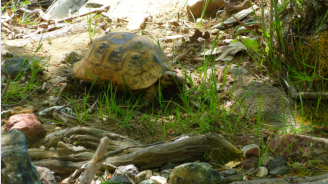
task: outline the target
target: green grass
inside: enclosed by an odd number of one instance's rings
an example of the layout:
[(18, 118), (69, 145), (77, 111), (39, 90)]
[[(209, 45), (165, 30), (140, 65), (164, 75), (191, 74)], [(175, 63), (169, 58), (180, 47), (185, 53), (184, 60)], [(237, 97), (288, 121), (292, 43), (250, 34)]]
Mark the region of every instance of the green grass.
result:
[[(24, 63), (29, 61), (28, 66), (30, 69), (30, 71), (25, 72), (22, 67), (19, 70), (18, 74), (12, 80), (10, 77), (10, 81), (6, 81), (10, 83), (8, 89), (6, 93), (2, 98), (3, 102), (6, 104), (15, 104), (15, 103), (20, 101), (23, 99), (30, 93), (41, 85), (41, 82), (37, 80), (38, 76), (43, 69), (45, 64), (41, 65), (40, 63), (41, 59), (36, 58), (35, 56), (37, 52), (41, 49), (42, 45), (43, 44), (39, 44), (33, 56), (31, 57), (26, 56), (24, 62)], [(26, 79), (27, 76), (30, 77), (28, 81), (24, 83), (22, 81), (24, 77)]]
[[(91, 44), (93, 41), (93, 39), (97, 32), (97, 27), (99, 20), (99, 16), (100, 18), (101, 14), (96, 14), (98, 15), (93, 14), (89, 14), (88, 16), (87, 14), (88, 31)], [(92, 23), (95, 18), (97, 20), (94, 26), (92, 26)]]

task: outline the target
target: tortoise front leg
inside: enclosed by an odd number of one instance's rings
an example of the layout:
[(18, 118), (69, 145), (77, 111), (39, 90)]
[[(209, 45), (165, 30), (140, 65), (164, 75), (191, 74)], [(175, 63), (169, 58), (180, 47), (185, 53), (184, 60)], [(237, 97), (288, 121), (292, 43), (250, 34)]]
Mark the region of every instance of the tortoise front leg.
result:
[(155, 84), (151, 86), (147, 89), (146, 89), (145, 93), (146, 92), (145, 96), (141, 99), (141, 104), (146, 105), (153, 103), (156, 97), (156, 95), (158, 91), (158, 85)]

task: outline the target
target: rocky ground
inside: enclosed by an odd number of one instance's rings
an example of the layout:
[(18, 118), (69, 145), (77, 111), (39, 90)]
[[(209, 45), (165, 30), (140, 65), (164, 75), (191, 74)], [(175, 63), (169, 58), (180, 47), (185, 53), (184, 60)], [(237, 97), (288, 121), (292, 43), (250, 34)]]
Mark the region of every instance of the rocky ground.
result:
[[(1, 35), (2, 91), (2, 104), (1, 126), (2, 134), (16, 128), (25, 134), (27, 143), (20, 139), (2, 138), (2, 151), (7, 146), (19, 144), (23, 153), (30, 156), (41, 177), (51, 183), (72, 183), (85, 180), (79, 178), (82, 171), (78, 169), (88, 162), (94, 154), (102, 137), (107, 136), (110, 140), (106, 162), (122, 168), (116, 169), (98, 168), (103, 171), (95, 180), (112, 178), (112, 181), (146, 183), (177, 183), (182, 177), (182, 183), (188, 183), (192, 180), (203, 183), (207, 179), (213, 183), (250, 182), (259, 183), (326, 182), (328, 153), (327, 126), (313, 126), (310, 121), (303, 118), (304, 113), (297, 106), (299, 102), (292, 98), (278, 76), (269, 72), (267, 62), (258, 60), (260, 51), (256, 51), (235, 39), (256, 40), (259, 45), (265, 45), (263, 37), (255, 35), (260, 29), (261, 18), (260, 1), (253, 1), (252, 7), (246, 2), (236, 2), (210, 1), (205, 18), (201, 19), (203, 1), (182, 2), (173, 0), (164, 2), (156, 1), (143, 1), (139, 3), (129, 1), (107, 2), (81, 1), (79, 5), (71, 2), (49, 6), (47, 14), (38, 12), (35, 17), (29, 18), (37, 8), (31, 5), (14, 11), (3, 11)], [(72, 71), (75, 61), (81, 60), (97, 39), (116, 32), (128, 32), (144, 36), (160, 46), (168, 58), (173, 68), (182, 70), (190, 79), (191, 85), (186, 88), (173, 86), (162, 91), (163, 100), (146, 107), (135, 104), (138, 97), (128, 94), (118, 93), (116, 98), (110, 98), (108, 104), (98, 99), (101, 89), (88, 84), (67, 80), (67, 71)], [(6, 70), (5, 59), (23, 57), (36, 64), (42, 70), (35, 70), (9, 77)], [(268, 6), (265, 5), (264, 22), (267, 27), (269, 20)], [(255, 34), (242, 32), (251, 29)], [(184, 100), (183, 95), (187, 96), (188, 104)], [(13, 137), (20, 137), (16, 131)], [(53, 176), (47, 168), (55, 172)], [(304, 176), (316, 176), (312, 178), (304, 178)], [(191, 174), (196, 178), (188, 178)], [(91, 109), (91, 114), (85, 111)], [(35, 172), (32, 168), (30, 175)], [(188, 7), (192, 13), (187, 12)]]

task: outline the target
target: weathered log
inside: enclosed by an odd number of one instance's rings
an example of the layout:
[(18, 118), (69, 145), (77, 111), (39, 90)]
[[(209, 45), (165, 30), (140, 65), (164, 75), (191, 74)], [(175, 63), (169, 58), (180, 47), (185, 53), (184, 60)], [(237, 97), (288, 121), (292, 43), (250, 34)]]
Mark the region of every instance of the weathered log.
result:
[(76, 162), (87, 161), (94, 155), (94, 152), (89, 152), (85, 151), (80, 153), (71, 154), (67, 154), (61, 155), (63, 154), (58, 153), (58, 151), (51, 151), (40, 149), (34, 148), (30, 148), (32, 149), (28, 149), (30, 156), (32, 161), (36, 161), (48, 159), (52, 159), (64, 161), (72, 161)]
[[(107, 170), (112, 171), (114, 170), (109, 164), (116, 166), (122, 166), (130, 164), (133, 164), (143, 170), (158, 167), (170, 161), (171, 162), (179, 163), (188, 162), (199, 160), (204, 161), (210, 159), (216, 163), (225, 163), (229, 161), (237, 159), (241, 157), (241, 151), (234, 146), (229, 142), (220, 136), (213, 134), (208, 135), (188, 135), (182, 136), (173, 141), (149, 146), (126, 155), (107, 158), (103, 165), (103, 169), (107, 168)], [(32, 162), (37, 166), (41, 166), (46, 167), (52, 170), (57, 174), (70, 174), (87, 162), (87, 161), (75, 163), (70, 161), (63, 161), (48, 159)], [(211, 156), (206, 158), (205, 159), (204, 155)]]
[(219, 148), (222, 152), (221, 158), (216, 155), (215, 159), (222, 159), (216, 163), (218, 163), (233, 155), (237, 157), (230, 160), (236, 159), (242, 151), (239, 150), (229, 142), (223, 138), (219, 136), (214, 134), (209, 134), (211, 135), (184, 136), (177, 140), (173, 142), (165, 143), (159, 145), (151, 146), (129, 154), (122, 156), (107, 158), (105, 163), (109, 163), (118, 166), (133, 164), (141, 170), (158, 167), (168, 162), (175, 162), (177, 163), (194, 161), (199, 160), (205, 160), (204, 154), (208, 154), (214, 149)]
[(103, 159), (106, 153), (107, 148), (109, 141), (108, 137), (103, 137), (100, 142), (100, 144), (93, 157), (91, 161), (85, 166), (85, 170), (83, 173), (80, 181), (79, 184), (90, 184), (95, 175), (97, 171), (101, 168)]
[(83, 165), (87, 163), (87, 161), (82, 162), (78, 162), (64, 161), (48, 159), (43, 159), (45, 160), (36, 161), (32, 163), (36, 166), (39, 166), (46, 167), (53, 171), (57, 175), (68, 175), (72, 173), (78, 168), (82, 167)]
[(131, 146), (142, 146), (139, 143), (127, 137), (123, 136), (103, 130), (98, 129), (89, 127), (75, 127), (73, 128), (67, 128), (63, 130), (57, 131), (47, 135), (46, 137), (41, 140), (42, 144), (43, 144), (47, 147), (56, 147), (58, 142), (60, 141), (64, 141), (70, 143), (79, 142), (79, 144), (88, 148), (89, 147), (96, 149), (98, 145), (101, 138), (105, 136), (106, 136), (110, 139), (109, 146), (108, 150), (115, 150), (120, 149)]

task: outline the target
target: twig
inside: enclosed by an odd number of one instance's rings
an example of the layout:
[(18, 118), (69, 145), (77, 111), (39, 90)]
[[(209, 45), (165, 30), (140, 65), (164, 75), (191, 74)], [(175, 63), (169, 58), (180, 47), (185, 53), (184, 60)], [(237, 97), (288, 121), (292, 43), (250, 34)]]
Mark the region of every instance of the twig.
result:
[(41, 87), (34, 89), (32, 92), (19, 102), (14, 104), (2, 104), (3, 106), (8, 107), (14, 106), (18, 105), (26, 100), (37, 91), (41, 89)]
[(60, 111), (64, 108), (72, 104), (73, 103), (77, 103), (81, 101), (83, 101), (83, 99), (81, 99), (75, 102), (70, 102), (62, 106), (55, 106), (47, 108), (39, 112), (38, 115), (42, 116), (47, 114), (47, 113), (52, 111), (53, 110)]
[(85, 112), (81, 115), (80, 119), (83, 119), (83, 116), (88, 113), (91, 113), (96, 104), (99, 102), (99, 94), (96, 100), (90, 108)]
[(297, 93), (292, 93), (291, 96), (291, 98), (296, 99), (302, 97), (300, 98), (307, 99), (319, 99), (320, 96), (322, 100), (323, 99), (328, 99), (328, 93), (326, 92), (298, 92), (300, 93), (295, 92)]
[(3, 98), (7, 91), (10, 83), (11, 82), (10, 78), (11, 80), (11, 76), (9, 75), (8, 74), (7, 82), (5, 87), (1, 96), (1, 100)]
[(183, 21), (183, 22), (188, 28), (192, 29), (192, 27), (188, 25), (186, 21)]
[(283, 84), (285, 84), (284, 87), (285, 85), (288, 89), (289, 96), (290, 94), (292, 98), (293, 98), (292, 96), (296, 97), (298, 95), (294, 96), (293, 94), (296, 94), (294, 93), (298, 94), (298, 92), (296, 88), (293, 83), (289, 80), (287, 73), (288, 73), (288, 67), (286, 65), (282, 65), (282, 72), (281, 77), (283, 81)]
[(42, 28), (38, 29), (38, 30), (34, 32), (23, 36), (23, 38), (28, 38), (40, 33), (41, 32), (42, 32), (46, 29), (43, 28)]
[(52, 115), (56, 117), (60, 120), (61, 120), (64, 125), (70, 127), (76, 126), (77, 122), (79, 122), (79, 119), (75, 116), (70, 115), (66, 113), (59, 111), (54, 110)]
[(50, 184), (50, 182), (44, 178), (40, 179), (43, 180), (46, 184)]
[(186, 51), (178, 55), (174, 58), (173, 62), (176, 62), (182, 59), (188, 54), (191, 49), (191, 48), (188, 47)]
[(57, 104), (60, 98), (61, 93), (67, 88), (68, 84), (66, 83), (64, 87), (63, 86), (59, 93), (55, 101), (55, 104)]
[(63, 82), (67, 82), (67, 79), (62, 79), (64, 80), (59, 81), (52, 86), (44, 95), (46, 95), (52, 91), (59, 83)]

